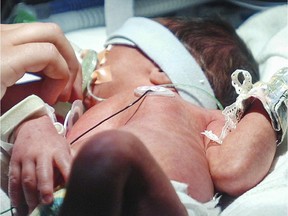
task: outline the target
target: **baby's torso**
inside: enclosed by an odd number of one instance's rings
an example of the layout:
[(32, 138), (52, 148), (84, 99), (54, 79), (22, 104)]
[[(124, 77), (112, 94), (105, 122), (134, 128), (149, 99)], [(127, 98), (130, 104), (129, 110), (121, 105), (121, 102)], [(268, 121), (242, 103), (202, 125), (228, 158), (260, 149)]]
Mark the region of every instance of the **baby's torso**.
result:
[[(168, 98), (157, 96), (148, 96), (143, 101), (138, 103), (100, 125), (85, 136), (88, 137), (92, 134), (98, 133), (105, 130), (116, 129), (128, 131), (134, 134), (140, 139), (163, 169), (169, 179), (189, 184), (189, 194), (194, 198), (200, 201), (208, 201), (213, 195), (213, 184), (209, 172), (208, 164), (205, 155), (204, 138), (201, 132), (203, 132), (211, 121), (210, 112), (201, 108), (182, 102), (178, 97)], [(107, 101), (93, 107), (86, 112), (76, 123), (68, 136), (68, 140), (72, 140), (107, 117), (115, 113), (119, 110), (119, 104)], [(76, 152), (82, 145), (81, 139), (72, 146)], [(120, 107), (126, 107), (124, 103)]]

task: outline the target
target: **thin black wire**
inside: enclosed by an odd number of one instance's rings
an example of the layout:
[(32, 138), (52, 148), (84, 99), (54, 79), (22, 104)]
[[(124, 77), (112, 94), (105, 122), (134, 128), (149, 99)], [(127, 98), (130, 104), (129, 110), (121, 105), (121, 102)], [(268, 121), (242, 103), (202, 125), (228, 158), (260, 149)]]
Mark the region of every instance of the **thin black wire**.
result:
[[(78, 140), (86, 134), (108, 120), (112, 118), (122, 112), (134, 105), (147, 95), (148, 93), (152, 91), (153, 90), (148, 90), (145, 92), (137, 99), (122, 109), (118, 111), (110, 116), (104, 119), (97, 124), (86, 131), (71, 142), (71, 144), (72, 144)], [(14, 216), (14, 212), (13, 211), (14, 207), (10, 206), (12, 207), (8, 209), (1, 212), (0, 211), (0, 215), (4, 214), (10, 211), (11, 215)]]
[(12, 216), (14, 216), (14, 212), (13, 211), (14, 207), (11, 206), (10, 212)]
[(14, 216), (14, 212), (13, 211), (14, 207), (11, 206), (9, 209), (3, 210), (4, 211), (0, 212), (0, 215), (2, 215), (8, 212), (10, 212), (11, 216)]
[(117, 115), (134, 105), (147, 95), (148, 93), (152, 91), (153, 90), (147, 90), (147, 91), (143, 93), (140, 97), (125, 107), (108, 117), (104, 119), (97, 124), (92, 127), (80, 135), (69, 144), (71, 144), (75, 143), (77, 141), (82, 137), (103, 123)]

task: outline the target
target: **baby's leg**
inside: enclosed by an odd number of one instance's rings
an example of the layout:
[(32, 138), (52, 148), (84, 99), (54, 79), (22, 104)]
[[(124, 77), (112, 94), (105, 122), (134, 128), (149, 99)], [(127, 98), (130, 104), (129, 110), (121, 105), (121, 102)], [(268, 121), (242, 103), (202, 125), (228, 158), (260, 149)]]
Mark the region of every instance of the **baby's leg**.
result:
[(175, 216), (187, 215), (185, 208), (179, 200), (170, 182), (164, 174), (161, 169), (139, 139), (130, 133), (112, 130), (94, 136), (92, 140), (88, 141), (80, 151), (75, 160), (73, 165), (65, 199), (61, 211), (61, 215), (83, 215), (87, 216), (94, 215), (103, 215), (148, 216), (170, 215)]

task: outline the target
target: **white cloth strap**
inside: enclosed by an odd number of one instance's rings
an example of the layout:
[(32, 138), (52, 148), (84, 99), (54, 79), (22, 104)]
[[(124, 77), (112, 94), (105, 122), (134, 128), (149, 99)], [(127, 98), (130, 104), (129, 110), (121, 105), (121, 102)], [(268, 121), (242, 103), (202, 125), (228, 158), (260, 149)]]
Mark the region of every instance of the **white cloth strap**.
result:
[(1, 116), (1, 140), (7, 142), (8, 142), (9, 137), (17, 125), (18, 125), (26, 119), (30, 118), (33, 116), (39, 116), (44, 115), (47, 113), (46, 109), (45, 104), (40, 98), (34, 95), (31, 95), (20, 102), (15, 106), (13, 107)]
[(65, 130), (62, 124), (56, 122), (56, 117), (54, 113), (54, 109), (44, 102), (42, 99), (35, 95), (31, 95), (20, 102), (5, 113), (0, 117), (1, 127), (1, 146), (9, 155), (11, 152), (12, 145), (13, 144), (9, 143), (9, 139), (14, 130), (19, 124), (28, 119), (33, 118), (39, 117), (44, 115), (48, 115), (53, 123), (58, 133), (65, 136)]

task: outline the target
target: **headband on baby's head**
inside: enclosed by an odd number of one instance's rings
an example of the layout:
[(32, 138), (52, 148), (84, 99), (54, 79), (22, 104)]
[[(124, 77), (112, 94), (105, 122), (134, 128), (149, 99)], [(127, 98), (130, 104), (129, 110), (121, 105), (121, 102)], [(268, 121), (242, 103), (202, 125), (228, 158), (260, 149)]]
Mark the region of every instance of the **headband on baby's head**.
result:
[(214, 93), (206, 77), (200, 67), (195, 60), (178, 39), (177, 39), (172, 32), (160, 24), (147, 18), (138, 17), (134, 17), (127, 20), (122, 27), (107, 37), (106, 46), (111, 45), (127, 45), (139, 48), (144, 53), (160, 67), (162, 71), (166, 73), (171, 81), (176, 86), (179, 93), (182, 98), (192, 103), (206, 108), (213, 109), (217, 108)]

